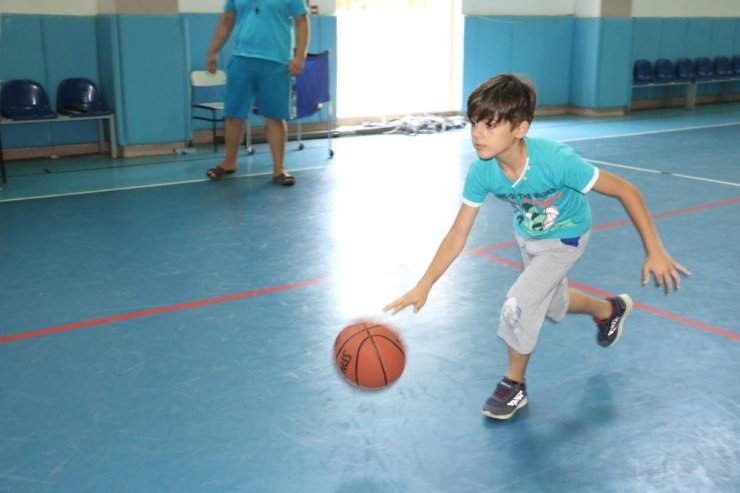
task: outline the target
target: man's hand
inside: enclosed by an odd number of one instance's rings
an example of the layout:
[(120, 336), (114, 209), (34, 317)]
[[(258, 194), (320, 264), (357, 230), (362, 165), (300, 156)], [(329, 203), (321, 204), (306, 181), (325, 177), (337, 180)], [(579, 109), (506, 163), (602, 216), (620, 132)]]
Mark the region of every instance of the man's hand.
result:
[(218, 58), (216, 53), (209, 53), (207, 57), (207, 69), (211, 74), (215, 74), (217, 70), (217, 64)]
[(299, 56), (295, 56), (290, 60), (288, 68), (290, 75), (294, 77), (299, 75), (302, 73), (305, 61), (305, 58)]

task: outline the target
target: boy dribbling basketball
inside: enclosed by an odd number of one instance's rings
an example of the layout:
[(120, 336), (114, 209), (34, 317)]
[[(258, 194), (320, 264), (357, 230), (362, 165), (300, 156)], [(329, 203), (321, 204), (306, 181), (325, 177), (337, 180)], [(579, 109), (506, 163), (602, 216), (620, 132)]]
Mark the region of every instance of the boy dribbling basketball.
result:
[(494, 419), (507, 419), (527, 404), (525, 372), (545, 317), (557, 322), (562, 320), (568, 312), (592, 315), (597, 325), (597, 343), (605, 348), (615, 344), (632, 309), (632, 300), (625, 294), (605, 299), (598, 299), (567, 287), (567, 273), (584, 252), (590, 238), (591, 214), (585, 194), (592, 190), (619, 199), (641, 235), (646, 254), (643, 266), (643, 286), (652, 277), (669, 292), (680, 287), (681, 273), (689, 275), (689, 271), (673, 260), (663, 245), (639, 190), (629, 182), (613, 174), (597, 168), (580, 157), (568, 146), (544, 139), (527, 137), (536, 106), (536, 95), (533, 87), (513, 75), (503, 74), (492, 78), (477, 87), (470, 95), (467, 104), (467, 115), (471, 124), (471, 136), (478, 158), (471, 165), (464, 186), (462, 204), (454, 223), (440, 245), (427, 270), (414, 288), (384, 308), (394, 314), (411, 305), (416, 313), (424, 306), (431, 288), (462, 251), (481, 205), (488, 193), (510, 203), (514, 211), (514, 233), (525, 267), (507, 293), (501, 312), (498, 334), (508, 345), (508, 364), (506, 373), (483, 406), (483, 414)]

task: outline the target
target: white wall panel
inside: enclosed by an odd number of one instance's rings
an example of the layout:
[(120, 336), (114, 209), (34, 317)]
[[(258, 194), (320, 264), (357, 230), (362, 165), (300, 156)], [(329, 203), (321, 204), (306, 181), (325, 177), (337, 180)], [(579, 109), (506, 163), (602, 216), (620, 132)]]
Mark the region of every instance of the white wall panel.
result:
[(218, 13), (222, 12), (225, 1), (223, 0), (179, 0), (179, 12), (198, 13)]
[(463, 0), (462, 10), (464, 15), (573, 15), (575, 11), (575, 0), (494, 0)]
[(98, 0), (0, 0), (0, 13), (35, 14), (62, 15), (96, 15), (98, 12)]
[(632, 0), (632, 13), (633, 17), (740, 17), (740, 0)]
[[(221, 13), (226, 0), (179, 0), (179, 12), (196, 13)], [(319, 15), (334, 15), (336, 8), (336, 0), (309, 0), (309, 5), (317, 7)]]

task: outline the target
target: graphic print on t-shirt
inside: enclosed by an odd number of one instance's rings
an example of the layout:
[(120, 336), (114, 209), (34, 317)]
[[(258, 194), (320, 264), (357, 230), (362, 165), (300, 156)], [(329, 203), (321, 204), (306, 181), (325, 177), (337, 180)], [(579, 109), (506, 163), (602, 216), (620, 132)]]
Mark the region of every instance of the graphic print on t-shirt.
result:
[[(495, 194), (499, 198), (505, 200), (511, 204), (516, 211), (516, 219), (521, 228), (528, 232), (533, 237), (540, 235), (547, 231), (554, 231), (561, 228), (570, 227), (574, 225), (573, 221), (569, 219), (565, 221), (557, 222), (560, 211), (556, 204), (558, 200), (563, 196), (562, 192), (552, 189), (543, 193), (525, 194)], [(541, 201), (540, 198), (546, 198)]]

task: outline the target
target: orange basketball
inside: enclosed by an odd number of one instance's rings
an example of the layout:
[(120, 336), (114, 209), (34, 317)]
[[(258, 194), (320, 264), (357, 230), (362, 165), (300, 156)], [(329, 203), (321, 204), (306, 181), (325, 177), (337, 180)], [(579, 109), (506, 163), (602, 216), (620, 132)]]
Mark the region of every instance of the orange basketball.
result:
[(354, 385), (364, 389), (377, 389), (389, 386), (401, 376), (405, 366), (405, 347), (397, 331), (377, 322), (369, 321), (359, 321), (342, 329), (335, 340), (334, 349), (334, 355), (336, 366), (345, 379)]

